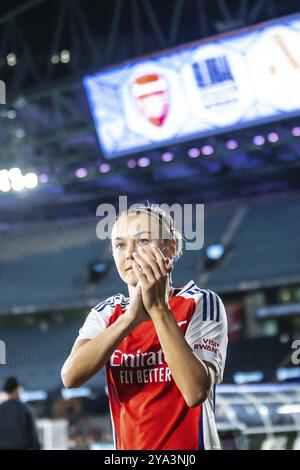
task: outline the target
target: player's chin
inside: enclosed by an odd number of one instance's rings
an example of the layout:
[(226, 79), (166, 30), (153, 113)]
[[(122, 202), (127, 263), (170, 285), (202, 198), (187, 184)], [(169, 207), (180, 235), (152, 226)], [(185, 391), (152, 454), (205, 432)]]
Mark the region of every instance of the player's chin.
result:
[(135, 280), (137, 280), (137, 277), (133, 269), (130, 269), (124, 273), (124, 278), (126, 281), (126, 282), (130, 280), (130, 281)]

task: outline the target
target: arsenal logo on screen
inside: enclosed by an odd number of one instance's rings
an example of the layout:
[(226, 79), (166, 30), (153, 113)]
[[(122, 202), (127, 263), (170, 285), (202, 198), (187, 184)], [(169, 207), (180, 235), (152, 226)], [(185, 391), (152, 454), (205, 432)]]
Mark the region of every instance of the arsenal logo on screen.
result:
[(154, 73), (140, 76), (133, 81), (132, 88), (132, 92), (135, 98), (137, 106), (141, 114), (151, 123), (155, 126), (159, 127), (163, 126), (169, 111), (170, 98), (169, 97), (168, 84), (165, 78), (159, 74)]
[(133, 137), (140, 144), (140, 151), (145, 143), (152, 145), (155, 142), (162, 142), (167, 141), (175, 136), (181, 129), (187, 117), (187, 109), (185, 105), (186, 100), (182, 91), (179, 74), (171, 68), (158, 66), (153, 60), (136, 65), (130, 66), (120, 81), (120, 93), (119, 95), (124, 112), (124, 130), (128, 144)]

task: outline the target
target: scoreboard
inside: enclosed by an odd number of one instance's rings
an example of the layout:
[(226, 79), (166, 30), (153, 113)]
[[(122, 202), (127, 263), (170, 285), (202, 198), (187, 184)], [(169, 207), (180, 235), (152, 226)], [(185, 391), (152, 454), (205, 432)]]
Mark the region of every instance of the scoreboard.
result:
[(83, 81), (100, 145), (105, 157), (112, 158), (197, 138), (296, 115), (300, 113), (300, 14), (260, 24), (254, 27), (186, 45), (148, 57), (139, 59), (84, 77)]

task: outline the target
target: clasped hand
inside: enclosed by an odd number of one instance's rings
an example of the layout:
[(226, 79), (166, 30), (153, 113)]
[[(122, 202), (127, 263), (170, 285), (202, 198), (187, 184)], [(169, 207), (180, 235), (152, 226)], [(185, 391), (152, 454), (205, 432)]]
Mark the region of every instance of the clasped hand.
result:
[(166, 294), (168, 275), (173, 270), (173, 265), (169, 258), (166, 258), (161, 251), (156, 245), (151, 244), (148, 248), (138, 247), (137, 252), (133, 253), (132, 267), (138, 279), (138, 283), (141, 289), (143, 305), (151, 318), (156, 313), (166, 307)]

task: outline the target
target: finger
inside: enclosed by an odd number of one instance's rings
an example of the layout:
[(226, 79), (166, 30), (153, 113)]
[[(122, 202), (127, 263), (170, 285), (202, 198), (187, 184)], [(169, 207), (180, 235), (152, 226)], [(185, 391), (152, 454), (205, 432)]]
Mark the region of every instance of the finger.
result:
[(142, 292), (141, 283), (139, 279), (138, 282), (134, 290), (133, 298), (134, 297), (136, 299), (141, 299), (142, 295)]
[(169, 271), (170, 270), (174, 267), (173, 266), (172, 260), (169, 259), (171, 258), (166, 257), (160, 248), (156, 245), (152, 243), (150, 246), (154, 248), (155, 252), (155, 257), (164, 261), (166, 269), (167, 267)]
[[(157, 245), (152, 244), (150, 245), (155, 253), (157, 259), (162, 270), (163, 269), (167, 272), (168, 275), (173, 269), (173, 262), (167, 257), (165, 257), (163, 253)], [(163, 264), (163, 268), (162, 267), (162, 262)]]
[(148, 281), (148, 282), (153, 283), (155, 280), (155, 275), (151, 267), (147, 261), (137, 253), (135, 251), (133, 254), (134, 259), (145, 275)]
[(141, 290), (141, 285), (139, 280), (137, 284), (136, 283), (135, 291), (137, 291)]
[(161, 274), (166, 278), (168, 273), (166, 267), (166, 263), (163, 255), (157, 246), (153, 244), (151, 244), (150, 247), (151, 248), (156, 260), (158, 265), (160, 269)]
[(166, 260), (166, 268), (168, 273), (171, 273), (173, 269), (173, 261), (168, 258)]
[(153, 261), (148, 258), (148, 260), (145, 255), (146, 254), (142, 254), (139, 249), (139, 253), (134, 254), (134, 258), (147, 278), (147, 280), (151, 283), (155, 282), (156, 276), (155, 272), (155, 268), (153, 265)]
[(147, 283), (147, 279), (146, 275), (142, 272), (137, 263), (138, 262), (132, 261), (132, 266), (135, 273), (139, 281), (138, 282), (140, 290), (141, 288), (141, 287), (145, 285)]
[(141, 248), (140, 255), (150, 266), (156, 279), (159, 280), (160, 280), (162, 274), (159, 266), (155, 257), (152, 252), (143, 248)]

